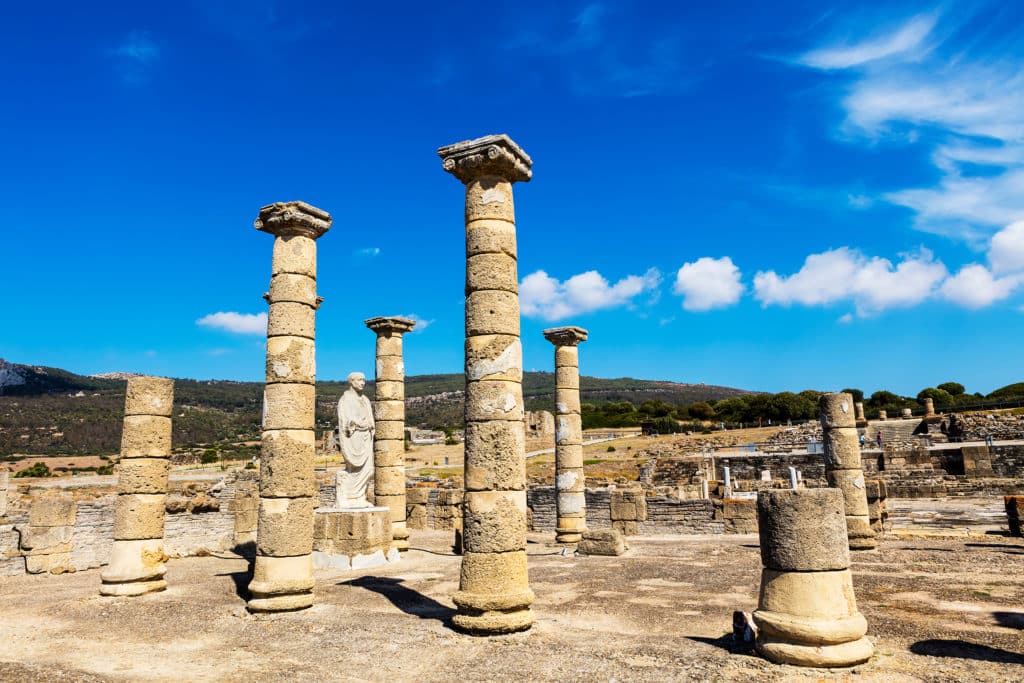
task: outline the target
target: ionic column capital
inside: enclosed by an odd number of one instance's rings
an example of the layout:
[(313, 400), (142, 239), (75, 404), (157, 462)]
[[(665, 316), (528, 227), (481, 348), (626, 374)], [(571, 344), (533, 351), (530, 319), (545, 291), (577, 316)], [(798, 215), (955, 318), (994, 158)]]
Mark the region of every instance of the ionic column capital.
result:
[(315, 240), (331, 229), (332, 219), (329, 213), (301, 201), (290, 202), (279, 202), (262, 207), (254, 224), (257, 230), (273, 234), (277, 236), (302, 236)]
[(416, 321), (408, 318), (395, 316), (391, 317), (375, 317), (364, 321), (365, 325), (379, 336), (384, 335), (388, 335), (403, 334), (412, 331), (416, 325)]
[(511, 183), (530, 180), (532, 176), (531, 168), (532, 160), (522, 149), (505, 134), (498, 134), (460, 142), (439, 148), (438, 153), (443, 161), (443, 168), (464, 183), (487, 177), (495, 177)]
[(557, 347), (570, 346), (576, 346), (580, 343), (587, 340), (588, 336), (588, 330), (574, 326), (563, 326), (565, 327), (550, 328), (543, 330), (543, 334), (546, 339)]

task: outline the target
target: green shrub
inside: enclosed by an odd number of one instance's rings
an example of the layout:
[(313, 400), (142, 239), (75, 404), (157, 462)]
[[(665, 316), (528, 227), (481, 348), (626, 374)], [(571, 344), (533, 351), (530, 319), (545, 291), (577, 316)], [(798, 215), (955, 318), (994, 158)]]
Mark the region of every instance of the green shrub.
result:
[(616, 450), (616, 448), (615, 447), (610, 445), (610, 446), (607, 447), (606, 452), (615, 452)]
[(27, 468), (17, 472), (13, 476), (16, 478), (43, 477), (50, 477), (52, 474), (49, 468), (45, 463), (38, 462)]
[(202, 453), (200, 460), (201, 464), (209, 464), (216, 463), (219, 459), (217, 451), (213, 449), (208, 449)]

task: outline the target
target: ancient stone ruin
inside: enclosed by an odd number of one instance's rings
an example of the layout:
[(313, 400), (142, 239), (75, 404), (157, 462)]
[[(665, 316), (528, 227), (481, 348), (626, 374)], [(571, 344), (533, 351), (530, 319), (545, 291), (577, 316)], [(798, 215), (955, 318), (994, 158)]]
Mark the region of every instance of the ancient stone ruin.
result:
[(452, 623), (468, 632), (486, 634), (525, 630), (534, 623), (530, 606), (534, 598), (527, 576), (526, 539), (526, 490), (520, 328), (515, 227), (512, 183), (531, 179), (531, 159), (507, 136), (495, 135), (439, 148), (444, 168), (465, 184), (466, 261), (465, 424), (465, 496), (463, 504), (463, 553), (459, 591), (452, 597), (459, 610)]
[(846, 393), (823, 394), (819, 401), (821, 421), (824, 432), (825, 460), (825, 471), (829, 486), (840, 489), (843, 494), (850, 549), (859, 550), (876, 548), (875, 534), (871, 527), (858, 434), (856, 429), (852, 396)]

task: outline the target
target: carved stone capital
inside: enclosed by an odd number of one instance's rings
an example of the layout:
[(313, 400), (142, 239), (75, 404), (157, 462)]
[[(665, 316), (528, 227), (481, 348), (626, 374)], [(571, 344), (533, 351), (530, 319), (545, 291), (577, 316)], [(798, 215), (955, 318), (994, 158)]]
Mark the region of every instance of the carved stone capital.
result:
[(574, 326), (564, 326), (566, 327), (549, 328), (542, 331), (545, 338), (556, 346), (575, 346), (588, 339), (588, 331), (582, 328)]
[(329, 213), (300, 201), (280, 202), (262, 207), (254, 224), (257, 230), (280, 236), (303, 236), (315, 240), (328, 231), (332, 223), (332, 219)]
[(377, 317), (365, 320), (364, 324), (379, 335), (385, 334), (389, 335), (398, 334), (403, 334), (412, 331), (416, 324), (414, 320), (397, 316), (393, 317)]
[(512, 183), (519, 181), (528, 182), (532, 176), (531, 168), (532, 160), (521, 148), (506, 135), (500, 134), (460, 142), (439, 148), (438, 153), (443, 160), (444, 170), (452, 174), (464, 183), (486, 177), (496, 177)]

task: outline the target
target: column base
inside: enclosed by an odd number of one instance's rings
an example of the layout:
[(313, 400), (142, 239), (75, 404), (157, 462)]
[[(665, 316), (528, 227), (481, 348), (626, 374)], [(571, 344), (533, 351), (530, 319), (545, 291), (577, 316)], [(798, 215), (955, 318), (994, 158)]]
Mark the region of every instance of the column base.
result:
[(534, 617), (531, 609), (526, 608), (512, 611), (500, 611), (496, 610), (482, 611), (461, 611), (453, 617), (452, 623), (455, 628), (468, 634), (482, 636), (506, 634), (528, 630), (534, 622)]
[(410, 546), (410, 533), (405, 521), (401, 522), (392, 522), (392, 528), (393, 538), (392, 547), (403, 553), (409, 550)]
[(556, 530), (555, 539), (556, 543), (574, 545), (580, 543), (582, 539), (582, 532), (577, 530)]
[(876, 534), (872, 527), (868, 516), (846, 516), (848, 535), (848, 542), (850, 550), (873, 550), (877, 548), (877, 539)]
[(163, 538), (142, 540), (115, 540), (108, 563), (101, 573), (102, 584), (100, 588), (100, 595), (117, 596), (134, 596), (166, 589), (167, 585), (163, 578), (167, 569), (163, 562), (167, 559), (163, 547)]
[(252, 596), (247, 605), (250, 611), (259, 612), (293, 611), (307, 608), (313, 605), (313, 558), (311, 554), (293, 557), (278, 557), (258, 555), (255, 560), (254, 577), (248, 586)]
[(840, 644), (826, 645), (793, 643), (769, 638), (759, 638), (756, 645), (757, 651), (767, 659), (777, 664), (786, 664), (809, 667), (837, 668), (854, 666), (868, 661), (874, 653), (873, 645), (865, 636), (857, 640)]

